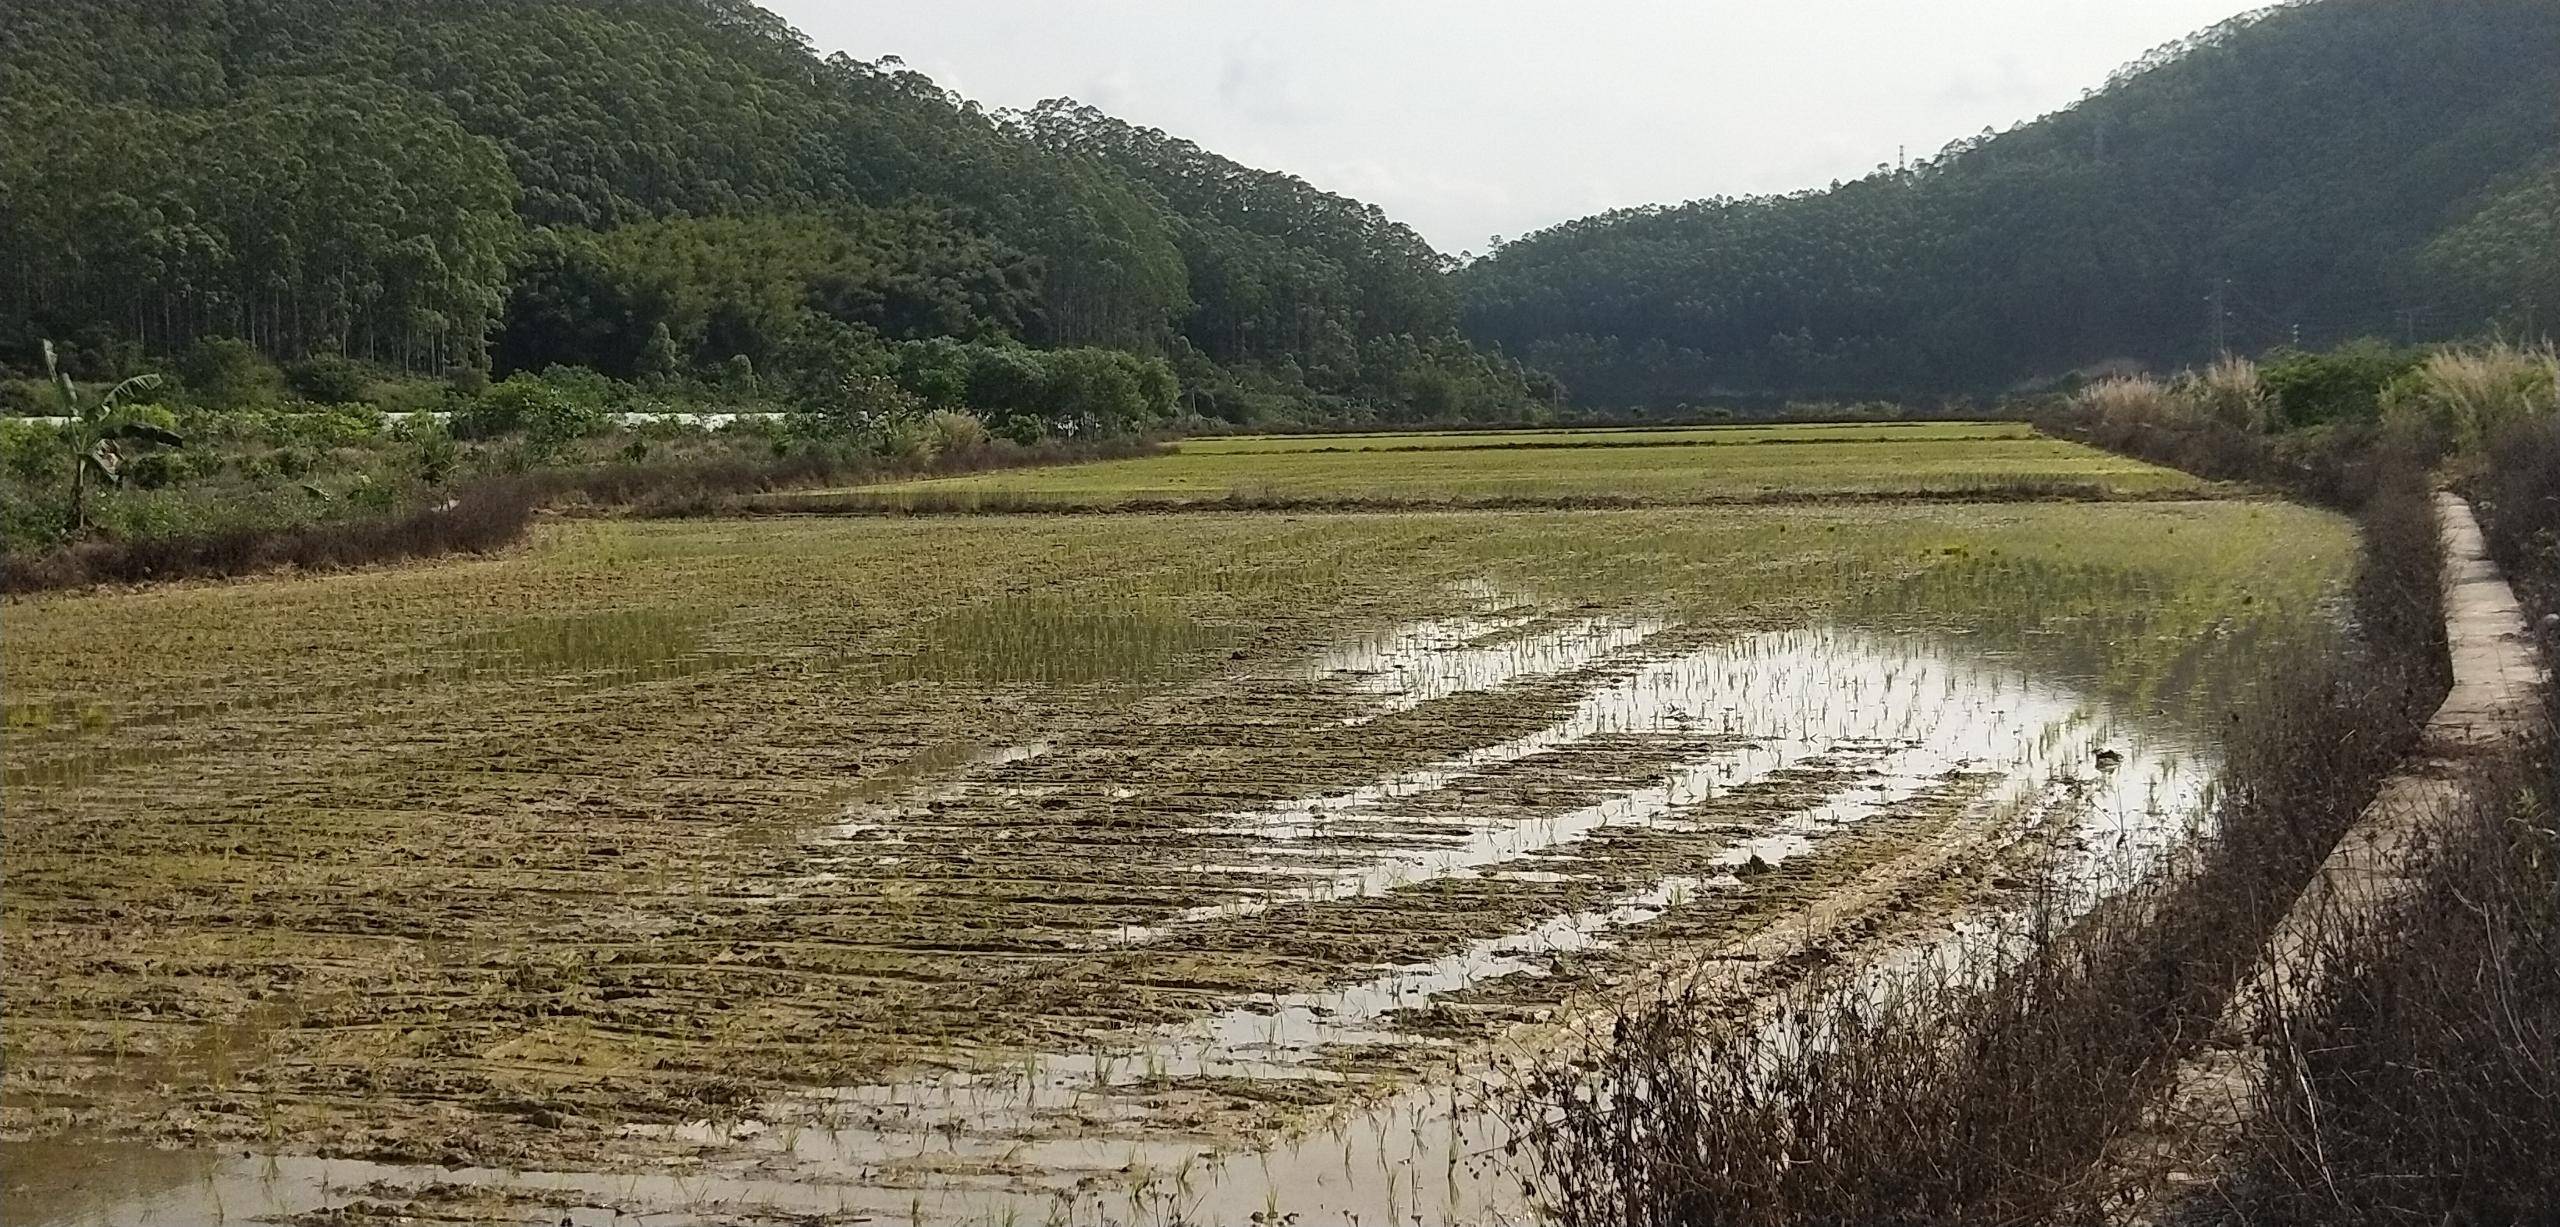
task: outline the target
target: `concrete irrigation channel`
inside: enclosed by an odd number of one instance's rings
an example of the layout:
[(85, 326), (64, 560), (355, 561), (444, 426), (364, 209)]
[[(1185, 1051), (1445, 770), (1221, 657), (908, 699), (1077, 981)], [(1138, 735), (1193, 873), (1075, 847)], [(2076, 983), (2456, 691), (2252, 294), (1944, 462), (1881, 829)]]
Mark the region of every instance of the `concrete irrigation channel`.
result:
[(2327, 972), (2320, 935), (2391, 905), (2417, 887), (2426, 850), (2464, 803), (2484, 764), (2537, 729), (2542, 675), (2523, 608), (2491, 557), (2470, 505), (2455, 495), (2439, 492), (2435, 503), (2445, 558), (2444, 597), (2453, 685), (2425, 727), (2421, 745), (2344, 836), (2272, 935), (2257, 973), (2235, 996), (2214, 1039), (2181, 1067), (2177, 1080), (2143, 1134), (2130, 1140), (2115, 1160), (2144, 1208), (2141, 1219), (2170, 1219), (2187, 1198), (2207, 1192), (2221, 1176), (2222, 1158), (2249, 1111), (2249, 1071), (2275, 1002), (2306, 1000)]

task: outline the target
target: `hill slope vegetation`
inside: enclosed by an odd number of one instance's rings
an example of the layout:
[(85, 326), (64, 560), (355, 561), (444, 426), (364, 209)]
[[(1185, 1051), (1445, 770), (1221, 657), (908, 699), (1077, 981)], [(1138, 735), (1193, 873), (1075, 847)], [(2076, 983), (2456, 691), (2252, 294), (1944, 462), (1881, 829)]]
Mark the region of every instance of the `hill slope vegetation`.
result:
[(21, 366), (39, 334), (70, 338), (81, 373), (100, 377), (215, 336), (244, 338), (277, 359), (341, 353), (412, 371), (583, 365), (623, 379), (750, 370), (811, 391), (907, 365), (900, 347), (925, 342), (1129, 349), (1169, 363), (1195, 409), (1234, 416), (1315, 409), (1336, 416), (1518, 416), (1557, 390), (1461, 341), (1444, 257), (1375, 209), (1063, 102), (1028, 116), (993, 115), (890, 60), (823, 59), (777, 17), (740, 0), (451, 0), (430, 6), (367, 0), (70, 0), (9, 7), (0, 29), (0, 345)]
[(1467, 331), (1560, 375), (1585, 400), (1631, 404), (1739, 393), (1991, 391), (2121, 357), (2162, 364), (2285, 343), (2324, 344), (2363, 334), (2422, 339), (2477, 330), (2489, 321), (2546, 331), (2560, 320), (2560, 7), (2543, 0), (2325, 0), (2252, 14), (2150, 55), (2071, 108), (2002, 133), (1954, 143), (1934, 158), (1813, 193), (1624, 210), (1559, 226), (1515, 242), (1462, 273)]

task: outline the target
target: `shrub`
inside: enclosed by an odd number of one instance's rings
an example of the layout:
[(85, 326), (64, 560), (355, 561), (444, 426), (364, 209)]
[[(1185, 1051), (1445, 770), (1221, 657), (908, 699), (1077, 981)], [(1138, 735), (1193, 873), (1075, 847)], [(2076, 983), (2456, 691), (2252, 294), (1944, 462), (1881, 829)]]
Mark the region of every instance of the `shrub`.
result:
[(409, 462), (421, 481), (430, 486), (442, 484), (454, 471), (461, 459), (461, 451), (453, 433), (445, 424), (430, 416), (421, 415), (404, 421), (393, 431), (393, 437), (408, 444), (410, 448)]
[(642, 439), (659, 442), (702, 436), (710, 433), (699, 419), (659, 406), (659, 411), (631, 422), (628, 429)]
[(1000, 437), (1026, 447), (1038, 445), (1048, 439), (1048, 421), (1035, 414), (1026, 413), (1000, 417), (992, 425), (992, 430)]
[(969, 405), (971, 358), (970, 348), (948, 338), (933, 338), (899, 345), (896, 357), (896, 377), (902, 386), (936, 409), (956, 409)]
[[(1101, 348), (1034, 350), (1016, 345), (955, 347), (965, 365), (965, 402), (969, 408), (999, 421), (998, 431), (1027, 443), (1047, 434), (1052, 424), (1075, 423), (1083, 432), (1128, 433), (1144, 430), (1171, 419), (1180, 409), (1180, 383), (1170, 366), (1161, 359)], [(947, 408), (950, 350), (912, 347), (902, 360), (901, 377), (906, 386), (930, 388), (927, 401)]]
[(569, 440), (601, 433), (610, 425), (610, 415), (601, 404), (575, 398), (546, 379), (519, 374), (492, 387), (453, 418), (453, 431), (458, 437), (481, 440), (519, 433), (539, 449), (549, 449)]
[[(2560, 417), (2510, 425), (2489, 442), (2486, 460), (2470, 483), (2489, 544), (2530, 611), (2537, 617), (2560, 612)], [(2560, 637), (2546, 638), (2545, 651), (2560, 658)]]
[(370, 374), (362, 364), (339, 355), (316, 355), (291, 364), (284, 369), (285, 385), (301, 399), (318, 404), (332, 405), (349, 404), (363, 400), (372, 381)]
[(378, 439), (386, 432), (388, 420), (380, 411), (359, 404), (335, 404), (309, 411), (268, 414), (264, 418), (271, 441), (278, 446), (301, 446), (322, 449), (330, 449), (363, 445)]
[(2380, 416), (2382, 391), (2418, 367), (2423, 355), (2370, 339), (2351, 342), (2329, 351), (2317, 353), (2283, 349), (2269, 356), (2260, 373), (2285, 423), (2297, 427), (2344, 421), (2372, 421)]
[(69, 449), (61, 428), (45, 423), (0, 419), (0, 471), (26, 482), (51, 482), (68, 460)]
[(121, 500), (119, 525), (129, 539), (83, 543), (40, 556), (0, 558), (0, 592), (20, 593), (100, 583), (132, 583), (189, 577), (246, 574), (281, 566), (316, 568), (349, 566), (460, 551), (481, 552), (502, 548), (522, 538), (539, 504), (541, 490), (523, 482), (485, 482), (433, 507), (374, 518), (280, 528), (247, 522), (233, 527), (186, 533), (146, 533), (166, 505), (150, 498)]
[(13, 553), (39, 550), (59, 544), (70, 516), (67, 490), (61, 486), (42, 491), (22, 494), (14, 491), (11, 498), (0, 499), (0, 546)]
[(1116, 350), (1079, 348), (1050, 351), (1043, 355), (1045, 400), (1051, 415), (1087, 424), (1088, 429), (1111, 434), (1135, 432), (1171, 418), (1177, 411), (1178, 386), (1164, 362)]
[(1007, 417), (1045, 413), (1048, 389), (1046, 369), (1036, 352), (1019, 346), (973, 347), (967, 353), (967, 404), (974, 409)]
[(234, 338), (208, 337), (195, 342), (180, 358), (178, 368), (185, 387), (199, 403), (216, 408), (242, 408), (272, 403), (283, 398), (284, 374), (251, 344)]
[(611, 378), (588, 367), (554, 365), (543, 370), (539, 376), (542, 381), (572, 400), (610, 412), (627, 397), (628, 389)]
[(2241, 1178), (2230, 1194), (2234, 1221), (2271, 1224), (2549, 1223), (2560, 1210), (2560, 994), (2560, 825), (2555, 822), (2552, 751), (2546, 743), (2501, 766), (2446, 820), (2444, 837), (2413, 856), (2410, 894), (2375, 913), (2332, 916), (2316, 940), (2322, 964), (2338, 969), (2286, 1006), (2255, 1079)]
[(821, 409), (835, 424), (856, 429), (890, 423), (905, 423), (921, 419), (926, 411), (923, 401), (889, 378), (868, 374), (854, 374), (842, 380), (832, 398)]
[(60, 411), (54, 392), (40, 380), (0, 379), (0, 416), (57, 416)]
[(2187, 404), (2164, 383), (2145, 375), (2104, 379), (2090, 385), (2073, 396), (2073, 406), (2108, 426), (2121, 427), (2133, 423), (2166, 424), (2181, 422), (2191, 417)]
[(983, 451), (992, 445), (992, 435), (982, 421), (971, 414), (937, 410), (926, 419), (937, 459), (967, 456)]
[(386, 413), (410, 414), (445, 410), (456, 395), (447, 384), (438, 381), (418, 380), (381, 380), (372, 385), (368, 392), (368, 400)]
[(908, 418), (881, 424), (868, 433), (867, 444), (875, 455), (895, 468), (911, 470), (925, 467), (936, 457), (936, 435), (924, 419)]
[(218, 474), (224, 467), (223, 457), (209, 450), (150, 452), (133, 459), (124, 466), (123, 479), (128, 485), (147, 490), (163, 489)]

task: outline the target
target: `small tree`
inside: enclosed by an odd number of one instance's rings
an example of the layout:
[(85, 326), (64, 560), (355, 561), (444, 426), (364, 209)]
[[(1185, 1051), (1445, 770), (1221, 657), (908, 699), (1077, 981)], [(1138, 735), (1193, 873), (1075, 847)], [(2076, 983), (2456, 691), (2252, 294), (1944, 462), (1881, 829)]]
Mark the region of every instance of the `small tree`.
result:
[(45, 341), (41, 346), (47, 370), (68, 421), (64, 433), (72, 448), (71, 532), (75, 535), (87, 531), (86, 492), (91, 477), (115, 486), (123, 482), (123, 444), (135, 447), (184, 447), (184, 439), (173, 432), (124, 412), (121, 399), (129, 392), (154, 388), (162, 382), (157, 375), (140, 375), (121, 381), (94, 402), (83, 403), (71, 378), (60, 369), (53, 343)]
[(207, 337), (198, 340), (179, 357), (177, 366), (187, 389), (198, 403), (210, 408), (235, 409), (268, 406), (284, 397), (284, 376), (277, 366), (247, 341), (225, 337)]
[(338, 355), (323, 354), (304, 359), (286, 367), (284, 374), (286, 386), (296, 395), (309, 402), (326, 405), (352, 404), (363, 400), (372, 382), (370, 374), (360, 363)]

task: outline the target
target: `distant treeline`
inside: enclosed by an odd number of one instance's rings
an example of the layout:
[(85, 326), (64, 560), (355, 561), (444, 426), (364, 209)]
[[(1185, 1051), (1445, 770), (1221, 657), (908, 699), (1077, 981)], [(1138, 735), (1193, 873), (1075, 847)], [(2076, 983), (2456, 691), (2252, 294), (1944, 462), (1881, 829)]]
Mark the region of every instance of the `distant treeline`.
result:
[(207, 337), (241, 338), (280, 363), (328, 354), (419, 374), (582, 366), (619, 378), (727, 378), (750, 369), (774, 389), (809, 393), (897, 367), (903, 342), (1126, 349), (1171, 367), (1186, 411), (1233, 420), (1522, 418), (1562, 397), (1555, 383), (1463, 341), (1446, 258), (1376, 209), (1065, 102), (994, 116), (896, 63), (819, 57), (777, 17), (740, 0), (459, 0), (427, 7), (325, 0), (66, 0), (0, 12), (0, 360), (33, 374), (35, 341), (56, 338), (85, 379), (151, 366)]
[(1983, 397), (2095, 370), (2190, 364), (2223, 349), (2551, 330), (2560, 308), (2560, 9), (2542, 0), (2316, 0), (2247, 16), (2145, 59), (2066, 111), (1820, 192), (1620, 211), (1530, 235), (1463, 269), (1376, 208), (1065, 100), (994, 114), (890, 60), (820, 57), (779, 18), (742, 0), (451, 0), (428, 7), (338, 0), (65, 0), (0, 9), (0, 365), (35, 374), (35, 342), (52, 337), (85, 380), (150, 369), (208, 338), (239, 338), (280, 364), (326, 356), (429, 377), (583, 367), (623, 381), (716, 385), (804, 399), (913, 369), (912, 346), (1122, 350), (1172, 372), (1176, 416), (1239, 424), (1539, 421), (1568, 405), (1668, 410), (1708, 403)]
[(1503, 247), (1461, 274), (1469, 335), (1558, 374), (1588, 404), (1667, 404), (1766, 392), (1850, 398), (1998, 392), (2104, 364), (2195, 365), (2223, 348), (2318, 347), (2365, 335), (2401, 341), (2560, 329), (2560, 7), (2546, 0), (2320, 0), (2257, 12), (2152, 55), (2069, 109), (1825, 191), (1624, 210), (1552, 228)]

